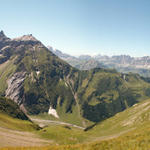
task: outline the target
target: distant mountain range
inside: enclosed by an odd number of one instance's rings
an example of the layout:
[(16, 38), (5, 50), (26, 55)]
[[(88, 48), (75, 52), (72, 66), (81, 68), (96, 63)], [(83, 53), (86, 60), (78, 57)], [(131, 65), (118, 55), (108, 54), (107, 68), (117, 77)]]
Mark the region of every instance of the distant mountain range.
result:
[(64, 60), (74, 67), (75, 67), (81, 70), (89, 70), (95, 68), (113, 68), (120, 72), (127, 73), (131, 72), (140, 74), (141, 75), (145, 77), (150, 77), (150, 56), (138, 57), (132, 57), (128, 55), (124, 55), (112, 56), (113, 57), (107, 56), (97, 55), (93, 56), (87, 55), (80, 55), (79, 57), (75, 57), (68, 54), (64, 53), (59, 50), (55, 49), (55, 51), (52, 47), (48, 46), (49, 50), (51, 51), (60, 58)]

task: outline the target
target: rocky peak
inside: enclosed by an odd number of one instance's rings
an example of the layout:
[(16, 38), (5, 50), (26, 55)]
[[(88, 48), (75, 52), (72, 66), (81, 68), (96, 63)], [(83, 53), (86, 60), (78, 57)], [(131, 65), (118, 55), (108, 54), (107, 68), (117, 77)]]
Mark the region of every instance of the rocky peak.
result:
[(2, 30), (0, 32), (0, 41), (8, 39)]
[(5, 36), (3, 31), (1, 30), (0, 32), (0, 36)]
[(19, 41), (39, 41), (31, 34), (27, 34), (29, 35), (24, 35), (20, 37), (16, 38), (15, 38), (12, 40)]

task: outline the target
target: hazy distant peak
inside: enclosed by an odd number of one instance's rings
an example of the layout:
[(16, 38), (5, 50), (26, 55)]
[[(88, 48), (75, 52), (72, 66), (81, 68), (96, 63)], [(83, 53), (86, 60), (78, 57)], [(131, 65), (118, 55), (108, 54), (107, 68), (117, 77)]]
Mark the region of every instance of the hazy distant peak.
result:
[(14, 40), (19, 41), (39, 41), (31, 34), (27, 34), (29, 35), (24, 35), (20, 37), (16, 38), (12, 39)]
[(62, 53), (63, 52), (57, 49), (55, 49), (51, 46), (47, 46), (47, 48), (57, 56), (63, 59), (64, 58), (71, 58), (69, 57), (74, 58), (74, 56), (68, 55), (70, 54)]
[(84, 60), (90, 60), (92, 57), (89, 55), (81, 55), (77, 58)]
[(53, 47), (51, 46), (47, 46), (47, 47), (50, 51), (54, 51)]
[(60, 50), (56, 49), (55, 49), (51, 46), (47, 46), (48, 49), (53, 52), (59, 53), (63, 54), (62, 53)]

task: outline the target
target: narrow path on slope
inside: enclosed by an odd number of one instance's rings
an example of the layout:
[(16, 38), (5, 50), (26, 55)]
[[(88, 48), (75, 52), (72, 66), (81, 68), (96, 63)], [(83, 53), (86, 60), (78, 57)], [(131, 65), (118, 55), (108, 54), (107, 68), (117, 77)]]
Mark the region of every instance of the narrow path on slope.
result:
[(39, 124), (40, 127), (41, 125), (41, 127), (46, 125), (53, 124), (67, 125), (70, 126), (84, 130), (86, 128), (72, 124), (64, 122), (59, 121), (47, 120), (39, 119), (31, 118), (30, 116), (30, 119), (34, 122)]

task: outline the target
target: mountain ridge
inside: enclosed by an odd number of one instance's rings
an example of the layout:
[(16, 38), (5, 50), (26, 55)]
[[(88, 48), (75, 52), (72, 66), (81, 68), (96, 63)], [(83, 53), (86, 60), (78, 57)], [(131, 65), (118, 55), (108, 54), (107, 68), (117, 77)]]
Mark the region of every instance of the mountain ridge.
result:
[[(88, 55), (73, 56), (70, 55), (62, 52), (60, 50), (54, 49), (51, 47), (49, 50), (51, 51), (59, 57), (67, 62), (74, 67), (75, 67), (81, 70), (90, 70), (90, 69), (102, 67), (103, 68), (113, 68), (120, 72), (127, 73), (131, 72), (140, 74), (141, 75), (145, 77), (150, 77), (150, 56), (136, 57), (132, 57), (129, 55), (116, 55), (112, 56), (100, 55), (100, 54), (92, 56)], [(49, 45), (48, 49), (50, 47)]]
[(94, 69), (81, 71), (73, 67), (48, 50), (39, 40), (32, 40), (32, 36), (30, 35), (24, 38), (24, 36), (19, 40), (4, 40), (0, 41), (0, 95), (13, 99), (20, 107), (24, 111), (28, 114), (36, 115), (44, 113), (48, 116), (54, 115), (47, 113), (52, 109), (56, 111), (59, 119), (62, 121), (67, 121), (73, 124), (85, 127), (96, 122), (104, 120), (129, 107), (130, 107), (139, 101), (149, 98), (150, 96), (148, 92), (150, 88), (150, 83), (146, 79), (134, 74), (125, 74), (119, 73), (115, 70), (111, 69), (97, 68)]

